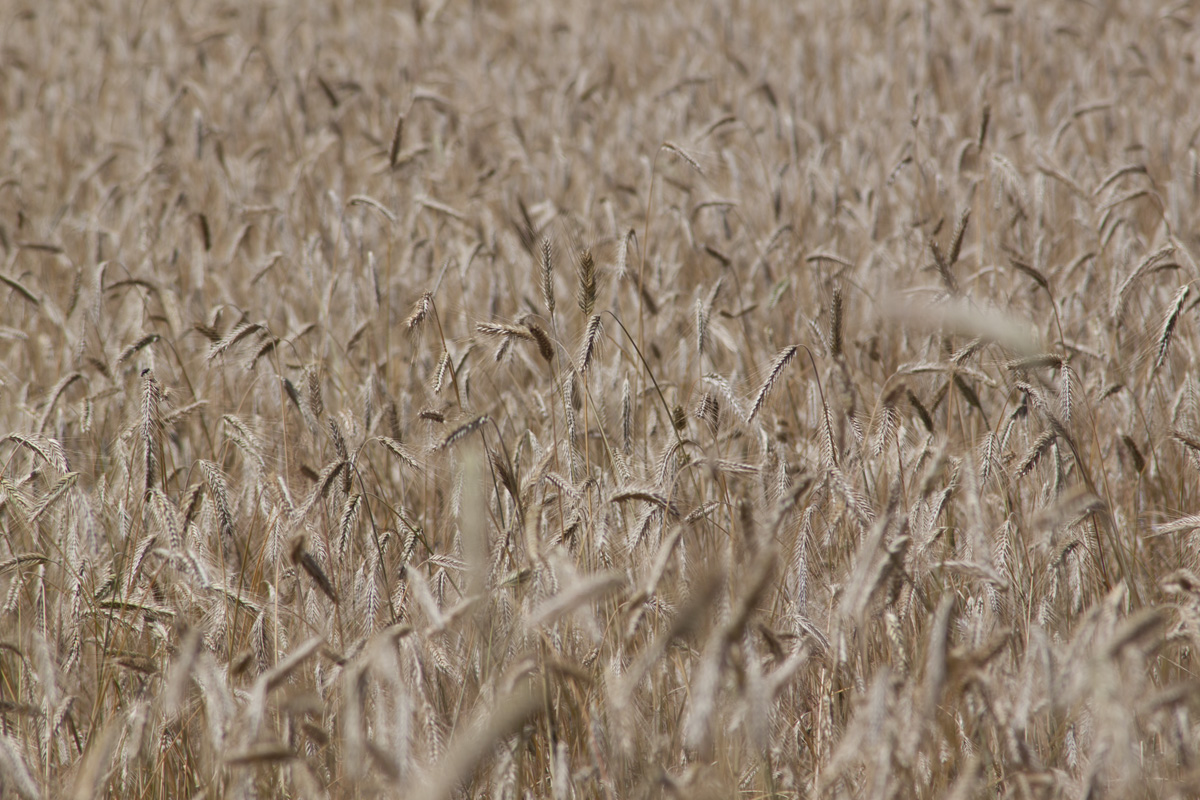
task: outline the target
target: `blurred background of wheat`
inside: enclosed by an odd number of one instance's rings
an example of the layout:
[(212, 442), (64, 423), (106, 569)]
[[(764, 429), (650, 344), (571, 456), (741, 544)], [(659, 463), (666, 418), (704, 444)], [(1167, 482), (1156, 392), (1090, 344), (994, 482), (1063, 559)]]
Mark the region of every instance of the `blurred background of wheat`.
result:
[(1196, 378), (1198, 8), (1194, 3), (730, 2), (518, 3), (13, 3), (0, 6), (0, 292), (0, 784), (14, 797), (765, 797), (1188, 797), (1199, 793), (1196, 652), (1200, 632), (1200, 397)]

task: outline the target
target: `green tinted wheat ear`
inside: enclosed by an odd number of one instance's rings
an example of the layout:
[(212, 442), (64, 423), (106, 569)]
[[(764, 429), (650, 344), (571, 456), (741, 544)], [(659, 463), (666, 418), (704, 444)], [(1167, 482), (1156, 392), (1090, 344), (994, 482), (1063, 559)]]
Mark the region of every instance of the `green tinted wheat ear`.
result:
[(832, 296), (830, 318), (830, 331), (829, 336), (831, 353), (835, 357), (841, 356), (843, 348), (843, 297), (841, 287), (835, 285)]
[(586, 373), (596, 352), (602, 332), (600, 315), (592, 315), (589, 320), (586, 329), (580, 356), (580, 373)]
[(570, 475), (573, 483), (577, 480), (576, 447), (578, 436), (577, 419), (574, 406), (577, 389), (574, 369), (570, 369), (564, 376), (561, 385), (562, 405), (567, 426), (567, 444), (569, 456)]
[(339, 602), (338, 597), (332, 582), (322, 569), (318, 561), (305, 548), (305, 541), (303, 536), (299, 536), (293, 543), (291, 554), (292, 561), (306, 572), (326, 597), (335, 604)]
[(226, 479), (219, 466), (211, 461), (199, 460), (198, 465), (207, 485), (217, 518), (219, 539), (228, 566), (236, 571), (240, 565), (240, 555), (234, 523), (233, 511)]
[(948, 254), (947, 255), (947, 261), (950, 266), (956, 264), (959, 259), (966, 230), (970, 219), (971, 211), (969, 207), (963, 210), (953, 234)]
[(12, 433), (3, 438), (0, 442), (12, 441), (26, 448), (38, 456), (48, 464), (63, 473), (70, 471), (70, 466), (61, 443), (56, 439), (39, 434), (24, 434)]
[(1183, 286), (1178, 290), (1167, 314), (1157, 342), (1157, 355), (1153, 371), (1160, 369), (1166, 358), (1173, 334), (1185, 302), (1190, 292), (1190, 283)]
[(424, 292), (418, 300), (409, 316), (405, 321), (404, 326), (408, 333), (413, 336), (418, 335), (429, 315), (432, 307), (432, 296), (430, 292)]
[(535, 341), (535, 336), (528, 326), (511, 325), (506, 323), (476, 322), (476, 331), (488, 337), (498, 338), (502, 341), (496, 351), (496, 362), (501, 361), (515, 340)]
[(248, 337), (263, 330), (263, 325), (242, 321), (233, 327), (217, 341), (211, 344), (206, 356), (206, 360), (213, 360)]
[[(348, 497), (344, 504), (339, 521), (338, 538), (336, 542), (337, 556), (339, 560), (345, 558), (348, 548), (351, 544), (361, 508), (362, 495), (357, 492)], [(342, 475), (350, 475), (349, 470), (344, 470)]]
[(446, 437), (441, 446), (443, 450), (451, 448), (458, 442), (464, 439), (480, 429), (490, 421), (490, 419), (487, 414), (479, 416), (460, 426), (454, 430)]
[(449, 373), (457, 404), (461, 407), (463, 403), (455, 367), (450, 355), (441, 321), (431, 292), (427, 291), (422, 293), (409, 317), (403, 325), (415, 342), (427, 320), (432, 319), (436, 327), (442, 350), (438, 367), (437, 388), (435, 392), (440, 391), (442, 378)]
[(334, 447), (335, 451), (340, 459), (345, 460), (349, 459), (349, 453), (346, 441), (336, 420), (331, 417), (327, 420), (330, 433), (330, 437)]
[(403, 138), (404, 127), (406, 118), (404, 113), (400, 113), (397, 118), (389, 152), (389, 164), (392, 168), (396, 167), (400, 154)]
[(449, 352), (444, 350), (439, 358), (436, 366), (432, 388), (434, 394), (440, 393), (447, 370), (451, 367), (451, 358)]
[(1018, 463), (1014, 471), (1015, 477), (1020, 478), (1028, 474), (1036, 465), (1042, 456), (1057, 439), (1057, 433), (1051, 428), (1044, 431), (1032, 444)]
[(622, 446), (623, 452), (627, 455), (631, 454), (632, 450), (633, 428), (633, 413), (631, 391), (629, 380), (625, 377), (622, 388)]
[(29, 518), (30, 523), (36, 522), (38, 518), (50, 509), (74, 489), (78, 481), (79, 473), (75, 472), (69, 472), (57, 481), (38, 501)]
[(157, 334), (150, 334), (141, 338), (137, 341), (125, 348), (118, 357), (116, 361), (116, 365), (121, 365), (127, 361), (135, 354), (146, 347), (159, 341), (161, 337)]
[(319, 420), (323, 414), (324, 409), (319, 368), (315, 365), (309, 365), (305, 370), (305, 400), (307, 409), (312, 416), (314, 420)]
[(525, 326), (528, 332), (536, 344), (540, 355), (549, 365), (553, 360), (554, 356), (554, 349), (553, 344), (549, 336), (543, 328), (535, 322), (531, 321), (526, 321)]
[(705, 422), (709, 428), (710, 432), (715, 436), (719, 429), (720, 411), (720, 405), (716, 396), (711, 392), (706, 391), (703, 395), (700, 403), (695, 413), (697, 417)]
[(578, 271), (579, 283), (578, 304), (585, 318), (590, 318), (593, 314), (597, 291), (596, 276), (596, 266), (590, 249), (585, 248), (579, 252), (578, 261)]
[(617, 253), (616, 268), (616, 274), (622, 278), (629, 277), (629, 272), (628, 251), (630, 246), (634, 241), (636, 237), (636, 232), (633, 228), (629, 228), (621, 238), (619, 248)]
[(723, 286), (724, 278), (720, 278), (714, 285), (708, 294), (703, 298), (697, 297), (695, 313), (696, 319), (697, 345), (697, 355), (702, 356), (708, 347), (710, 320), (714, 303)]
[(548, 313), (552, 316), (555, 309), (555, 303), (553, 273), (553, 256), (551, 243), (548, 238), (543, 238), (541, 242), (540, 283), (543, 299)]
[(161, 399), (161, 390), (151, 371), (147, 369), (142, 374), (143, 384), (139, 430), (142, 442), (144, 473), (144, 490), (148, 491), (154, 487), (157, 458), (157, 439), (161, 424), (159, 406)]
[(948, 293), (952, 296), (957, 297), (959, 293), (959, 289), (955, 278), (951, 269), (951, 265), (945, 257), (936, 241), (931, 238), (928, 243), (928, 247), (934, 258), (935, 265)]
[(1061, 418), (1064, 424), (1069, 426), (1071, 421), (1073, 406), (1073, 375), (1068, 361), (1064, 359), (1060, 366), (1060, 397), (1059, 410)]
[(398, 441), (403, 440), (403, 433), (399, 417), (399, 412), (395, 401), (389, 398), (385, 403), (382, 418), (385, 428), (392, 438)]

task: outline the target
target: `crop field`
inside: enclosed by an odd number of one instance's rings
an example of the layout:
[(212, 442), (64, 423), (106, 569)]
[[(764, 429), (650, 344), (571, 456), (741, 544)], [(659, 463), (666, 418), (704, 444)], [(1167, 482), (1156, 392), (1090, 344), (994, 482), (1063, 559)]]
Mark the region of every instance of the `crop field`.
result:
[(1193, 2), (770, 2), (418, 0), (404, 2), (3, 2), (0, 11), (0, 796), (26, 799), (148, 798), (1180, 798), (1200, 796), (1200, 103), (1200, 5)]

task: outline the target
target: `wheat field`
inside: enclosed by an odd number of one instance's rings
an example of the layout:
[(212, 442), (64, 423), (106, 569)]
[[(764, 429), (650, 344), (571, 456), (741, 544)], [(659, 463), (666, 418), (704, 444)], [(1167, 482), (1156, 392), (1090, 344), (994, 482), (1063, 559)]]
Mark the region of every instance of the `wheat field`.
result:
[(1196, 3), (774, 2), (150, 2), (0, 2), (0, 532), (0, 795), (23, 798), (959, 798), (1193, 797), (1200, 793), (1200, 482), (1198, 267), (1200, 8)]

